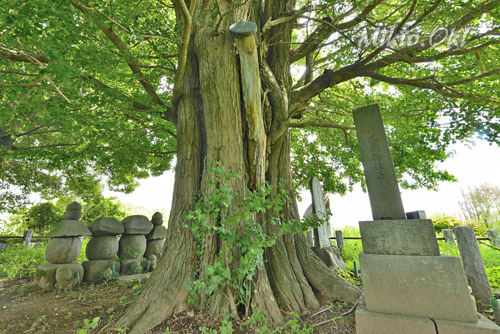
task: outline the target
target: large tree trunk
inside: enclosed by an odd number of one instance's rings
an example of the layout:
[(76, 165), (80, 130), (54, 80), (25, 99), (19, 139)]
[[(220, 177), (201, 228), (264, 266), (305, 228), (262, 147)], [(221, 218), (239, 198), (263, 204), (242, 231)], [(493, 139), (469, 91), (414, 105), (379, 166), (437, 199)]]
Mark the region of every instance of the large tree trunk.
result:
[[(203, 275), (203, 267), (212, 262), (220, 248), (220, 241), (214, 235), (202, 257), (198, 258), (195, 238), (182, 218), (192, 209), (196, 191), (210, 191), (202, 181), (208, 161), (218, 161), (228, 170), (238, 173), (242, 178), (233, 178), (230, 185), (236, 193), (243, 194), (247, 188), (253, 189), (259, 180), (255, 168), (265, 171), (266, 181), (273, 186), (275, 192), (270, 196), (274, 198), (281, 181), (288, 190), (290, 199), (283, 212), (288, 218), (299, 218), (290, 175), (290, 145), (288, 132), (283, 130), (283, 122), (287, 121), (288, 93), (291, 80), (286, 66), (287, 54), (282, 46), (269, 49), (270, 65), (265, 65), (265, 59), (261, 58), (261, 73), (264, 88), (271, 91), (269, 101), (263, 109), (267, 116), (259, 116), (267, 121), (267, 133), (260, 133), (268, 138), (256, 138), (243, 103), (238, 57), (234, 43), (228, 29), (230, 23), (248, 20), (255, 16), (251, 1), (234, 8), (231, 2), (218, 2), (220, 12), (227, 13), (216, 31), (217, 23), (199, 14), (212, 12), (213, 1), (201, 0), (197, 3), (183, 86), (177, 109), (178, 117), (178, 152), (172, 209), (169, 218), (168, 235), (163, 256), (144, 289), (117, 324), (117, 328), (129, 328), (131, 333), (143, 333), (162, 322), (168, 316), (187, 309), (189, 295), (185, 284), (196, 275)], [(353, 302), (359, 295), (359, 290), (336, 276), (307, 246), (303, 235), (284, 235), (279, 237), (275, 245), (265, 251), (265, 265), (258, 268), (254, 284), (256, 293), (252, 297), (253, 304), (276, 324), (282, 321), (280, 310), (301, 311), (310, 306), (317, 306), (319, 302), (339, 298)], [(216, 291), (203, 307), (217, 317), (229, 308), (229, 301), (225, 294)], [(266, 161), (259, 162), (260, 166), (254, 166), (255, 140), (268, 143)], [(259, 218), (269, 234), (275, 233), (279, 226), (265, 223), (270, 219), (269, 214)], [(286, 26), (279, 29), (290, 29)]]

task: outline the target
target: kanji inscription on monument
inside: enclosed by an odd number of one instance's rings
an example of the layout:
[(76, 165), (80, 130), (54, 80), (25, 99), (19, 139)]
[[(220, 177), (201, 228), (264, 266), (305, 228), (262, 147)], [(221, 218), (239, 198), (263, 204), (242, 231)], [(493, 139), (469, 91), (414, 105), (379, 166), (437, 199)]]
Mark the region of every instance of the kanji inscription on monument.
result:
[(374, 220), (391, 219), (407, 219), (404, 210), (391, 156), (378, 104), (375, 104), (353, 110), (353, 114), (356, 132), (369, 195), (372, 212)]

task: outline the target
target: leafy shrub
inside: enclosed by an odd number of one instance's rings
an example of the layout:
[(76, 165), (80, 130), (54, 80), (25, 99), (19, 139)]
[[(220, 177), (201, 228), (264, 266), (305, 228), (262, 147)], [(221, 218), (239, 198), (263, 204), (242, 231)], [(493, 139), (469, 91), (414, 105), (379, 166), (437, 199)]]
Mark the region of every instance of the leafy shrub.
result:
[[(187, 288), (191, 293), (191, 302), (195, 302), (199, 293), (210, 295), (217, 289), (226, 290), (231, 306), (233, 315), (237, 317), (236, 304), (240, 303), (249, 307), (252, 290), (251, 285), (259, 265), (263, 265), (263, 258), (264, 248), (272, 246), (275, 239), (267, 235), (260, 224), (255, 218), (256, 215), (264, 212), (268, 209), (272, 209), (279, 213), (284, 202), (281, 198), (271, 201), (266, 198), (271, 192), (271, 187), (262, 186), (257, 192), (247, 192), (246, 197), (241, 196), (228, 184), (231, 179), (241, 177), (233, 172), (226, 172), (221, 164), (214, 161), (208, 171), (209, 177), (204, 180), (212, 189), (209, 193), (199, 194), (194, 210), (190, 211), (186, 217), (186, 221), (198, 242), (198, 252), (201, 258), (205, 250), (207, 237), (216, 234), (222, 242), (222, 247), (215, 260), (205, 268), (204, 279), (190, 281)], [(241, 252), (238, 265), (233, 267), (233, 251), (238, 248)], [(229, 210), (233, 202), (238, 202), (238, 210)], [(231, 289), (240, 290), (240, 296), (233, 297)]]
[(24, 207), (20, 208), (15, 214), (13, 214), (7, 219), (10, 221), (6, 223), (4, 228), (8, 234), (10, 233), (22, 235), (24, 231), (30, 229), (34, 230), (36, 235), (43, 235), (48, 232), (58, 223), (63, 219), (63, 212), (57, 207), (49, 202), (32, 205), (30, 208)]
[(3, 266), (0, 266), (0, 277), (5, 277), (10, 279), (17, 278), (32, 277), (34, 274), (38, 265), (45, 263), (45, 245), (38, 245), (34, 247), (25, 248), (21, 245), (13, 245), (13, 246), (0, 250), (0, 262)]
[(436, 214), (429, 217), (429, 219), (432, 219), (434, 225), (434, 229), (436, 233), (441, 233), (443, 229), (452, 229), (456, 226), (460, 226), (463, 225), (463, 222), (455, 217), (440, 213), (441, 214)]
[(79, 256), (75, 262), (82, 263), (89, 260), (87, 258), (86, 255), (86, 247), (88, 243), (90, 240), (90, 238), (83, 238), (82, 243), (81, 251)]
[[(361, 240), (355, 240), (349, 239), (345, 241), (345, 249), (341, 250), (341, 254), (342, 258), (348, 267), (352, 269), (354, 268), (354, 261), (357, 261), (359, 264), (359, 255), (363, 250), (362, 244)], [(346, 226), (343, 230), (344, 237), (360, 237), (360, 232), (358, 228), (350, 226)]]
[(485, 245), (480, 244), (480, 249), (487, 275), (489, 280), (490, 286), (497, 298), (500, 297), (500, 251), (491, 248)]
[[(0, 263), (2, 264), (0, 267), (0, 277), (4, 277), (9, 279), (18, 278), (26, 278), (33, 277), (38, 266), (47, 262), (45, 259), (45, 253), (46, 245), (38, 245), (34, 247), (24, 248), (22, 244), (17, 244), (0, 250)], [(79, 256), (75, 262), (81, 263), (87, 260), (85, 253), (86, 246), (90, 238), (84, 238), (82, 242), (82, 248)]]

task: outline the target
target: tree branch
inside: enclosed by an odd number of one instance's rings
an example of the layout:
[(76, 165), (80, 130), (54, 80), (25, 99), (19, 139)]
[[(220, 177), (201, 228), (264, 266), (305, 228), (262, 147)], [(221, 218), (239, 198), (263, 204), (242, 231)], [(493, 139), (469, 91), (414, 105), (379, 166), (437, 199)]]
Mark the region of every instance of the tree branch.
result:
[(45, 145), (37, 146), (26, 147), (12, 146), (12, 150), (29, 150), (43, 148), (59, 147), (72, 146), (77, 146), (80, 144), (53, 144), (49, 145)]
[(122, 144), (131, 150), (138, 152), (146, 153), (154, 155), (166, 155), (175, 154), (178, 152), (176, 151), (171, 151), (159, 152), (147, 150), (140, 149), (133, 147), (129, 144), (127, 143)]
[[(316, 96), (324, 90), (335, 85), (358, 76), (360, 71), (367, 71), (372, 72), (400, 61), (404, 61), (408, 59), (407, 57), (414, 52), (427, 50), (434, 45), (437, 41), (428, 39), (427, 41), (411, 46), (399, 50), (368, 64), (366, 63), (375, 56), (373, 53), (365, 59), (335, 71), (330, 70), (326, 70), (312, 82), (297, 89), (292, 92), (291, 107), (291, 112), (295, 113), (299, 113), (305, 110), (305, 106), (312, 97)], [(500, 2), (500, 0), (495, 0), (490, 2), (485, 3), (479, 8), (473, 10), (457, 20), (450, 26), (447, 29), (462, 27), (484, 13), (494, 10), (496, 5)], [(442, 36), (435, 36), (439, 40), (445, 37), (443, 32)], [(452, 96), (457, 98), (456, 91)]]
[(312, 52), (332, 34), (336, 31), (340, 31), (351, 28), (360, 22), (376, 7), (383, 1), (381, 0), (375, 0), (370, 5), (366, 6), (360, 14), (352, 20), (335, 25), (330, 18), (314, 21), (320, 21), (321, 23), (301, 45), (295, 48), (290, 51), (290, 62), (292, 63), (304, 57), (308, 54)]
[(434, 76), (431, 76), (423, 78), (413, 79), (409, 79), (389, 77), (377, 73), (371, 72), (359, 72), (360, 76), (370, 77), (375, 79), (381, 81), (393, 84), (402, 85), (407, 85), (421, 88), (438, 89), (439, 90), (472, 82), (495, 74), (500, 73), (500, 67), (495, 69), (491, 70), (472, 77), (447, 83), (443, 83), (436, 80)]
[(456, 48), (452, 49), (448, 49), (448, 50), (435, 55), (421, 57), (417, 56), (408, 55), (405, 60), (409, 63), (419, 63), (436, 61), (451, 56), (457, 56), (475, 52), (492, 45), (496, 45), (500, 44), (500, 40), (491, 40), (487, 42), (468, 48), (462, 49)]
[(355, 128), (350, 126), (346, 126), (334, 123), (330, 123), (312, 122), (303, 122), (299, 123), (293, 122), (288, 122), (287, 125), (290, 128), (300, 128), (315, 127), (330, 128), (334, 128), (344, 130), (355, 130)]
[(177, 70), (175, 76), (172, 97), (172, 105), (174, 114), (176, 113), (178, 101), (179, 101), (185, 69), (187, 61), (187, 51), (189, 46), (192, 24), (192, 16), (196, 4), (196, 0), (191, 0), (189, 10), (183, 0), (172, 0), (180, 9), (184, 20), (184, 24), (181, 44), (180, 45)]
[[(131, 71), (139, 78), (138, 80), (155, 105), (166, 106), (157, 94), (155, 89), (149, 81), (145, 78), (139, 65), (136, 60), (131, 54), (125, 44), (120, 38), (109, 26), (104, 23), (101, 23), (101, 30), (117, 48), (125, 59)], [(96, 13), (101, 14), (94, 10), (74, 1), (70, 1), (70, 4), (82, 12), (83, 14), (92, 15)], [(172, 109), (167, 109), (166, 114), (166, 118), (176, 124), (176, 116)]]

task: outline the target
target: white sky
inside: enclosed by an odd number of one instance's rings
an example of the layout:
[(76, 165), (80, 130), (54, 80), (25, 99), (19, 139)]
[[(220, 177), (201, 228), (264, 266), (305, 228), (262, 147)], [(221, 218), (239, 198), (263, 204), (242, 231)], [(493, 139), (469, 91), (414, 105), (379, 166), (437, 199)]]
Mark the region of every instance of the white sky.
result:
[[(430, 191), (422, 189), (413, 191), (402, 190), (402, 195), (405, 211), (425, 210), (428, 216), (434, 213), (443, 213), (459, 216), (460, 210), (458, 203), (461, 198), (461, 190), (473, 186), (478, 186), (486, 182), (500, 186), (499, 170), (500, 160), (500, 148), (495, 145), (491, 147), (487, 142), (479, 141), (474, 146), (470, 148), (463, 144), (459, 144), (451, 147), (457, 153), (439, 166), (457, 176), (458, 182), (454, 183), (447, 182), (440, 184), (439, 191)], [(148, 212), (135, 212), (135, 214), (145, 214), (149, 216), (154, 211), (162, 211), (168, 215), (172, 199), (173, 184), (174, 176), (173, 172), (166, 172), (160, 177), (155, 177), (140, 181), (140, 186), (131, 194), (126, 194), (106, 192), (106, 196), (114, 195), (122, 202), (133, 206)], [(356, 185), (353, 192), (343, 197), (336, 195), (331, 196), (332, 223), (334, 230), (345, 226), (357, 226), (359, 220), (372, 220), (369, 202), (368, 194), (362, 192), (360, 185)], [(298, 205), (301, 215), (311, 202), (310, 193), (305, 191), (302, 195), (303, 201)]]

